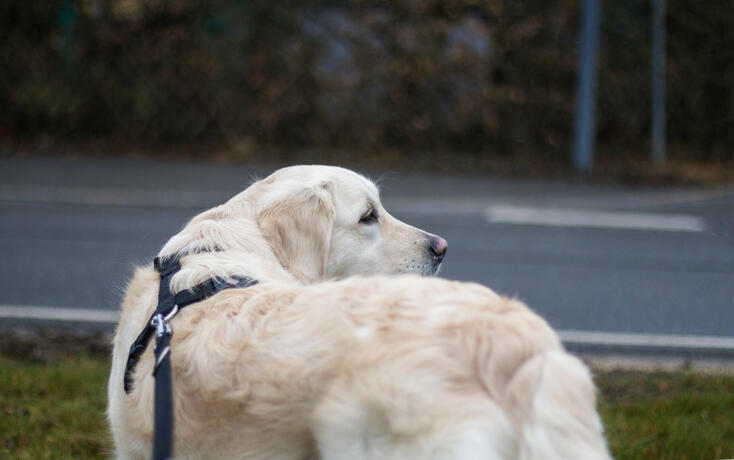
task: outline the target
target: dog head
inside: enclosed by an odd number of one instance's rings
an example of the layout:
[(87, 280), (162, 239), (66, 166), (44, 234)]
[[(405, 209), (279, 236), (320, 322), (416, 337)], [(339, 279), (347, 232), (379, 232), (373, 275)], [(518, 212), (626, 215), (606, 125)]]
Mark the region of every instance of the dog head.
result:
[(429, 275), (437, 273), (446, 252), (447, 244), (444, 239), (410, 226), (391, 216), (382, 206), (377, 188), (372, 182), (357, 173), (343, 168), (326, 166), (295, 166), (279, 170), (252, 186), (251, 200), (255, 201), (257, 226), (284, 268), (303, 282), (308, 282), (359, 275), (414, 273)]

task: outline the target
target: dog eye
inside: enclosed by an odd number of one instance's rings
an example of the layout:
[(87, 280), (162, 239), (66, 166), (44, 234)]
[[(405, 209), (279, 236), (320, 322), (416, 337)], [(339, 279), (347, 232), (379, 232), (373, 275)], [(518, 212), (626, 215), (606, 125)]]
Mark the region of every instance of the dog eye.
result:
[(378, 221), (378, 217), (376, 212), (373, 208), (369, 208), (371, 209), (366, 213), (359, 219), (359, 223), (367, 225), (375, 223)]

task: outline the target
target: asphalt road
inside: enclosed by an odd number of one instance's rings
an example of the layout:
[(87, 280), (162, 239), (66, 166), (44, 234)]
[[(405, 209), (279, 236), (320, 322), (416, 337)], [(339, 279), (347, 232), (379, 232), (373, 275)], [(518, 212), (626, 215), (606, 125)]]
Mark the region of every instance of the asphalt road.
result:
[[(631, 188), (619, 186), (421, 175), (380, 174), (384, 202), (396, 217), (448, 239), (449, 247), (441, 277), (482, 283), (499, 292), (522, 299), (558, 329), (576, 331), (734, 337), (734, 193), (729, 190)], [(274, 164), (255, 167), (125, 159), (0, 157), (0, 306), (39, 306), (115, 310), (135, 264), (147, 264), (164, 242), (198, 211), (222, 202), (245, 187), (254, 177), (272, 171)], [(543, 211), (575, 210), (612, 223), (570, 225), (570, 218), (561, 213), (561, 223), (542, 222)], [(499, 207), (540, 212), (541, 220), (488, 219), (488, 210)], [(618, 217), (633, 216), (653, 223), (627, 227)]]

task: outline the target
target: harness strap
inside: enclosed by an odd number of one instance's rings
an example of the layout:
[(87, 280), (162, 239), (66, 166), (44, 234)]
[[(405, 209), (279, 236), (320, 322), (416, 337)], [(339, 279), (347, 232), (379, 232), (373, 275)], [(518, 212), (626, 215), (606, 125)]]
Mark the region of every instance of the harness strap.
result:
[(183, 307), (203, 300), (214, 295), (222, 290), (229, 288), (244, 288), (252, 286), (259, 282), (255, 279), (245, 276), (235, 276), (226, 279), (220, 278), (211, 278), (188, 290), (182, 291), (174, 295), (170, 293), (170, 281), (172, 277), (180, 268), (180, 256), (175, 257), (155, 258), (154, 265), (161, 277), (158, 299), (158, 306), (144, 328), (130, 347), (124, 375), (124, 388), (126, 393), (131, 392), (133, 381), (132, 376), (137, 363), (145, 350), (156, 329), (154, 321), (157, 315), (162, 315), (165, 321), (169, 320)]
[(175, 304), (180, 309), (192, 303), (198, 302), (214, 295), (222, 290), (229, 288), (244, 288), (256, 285), (258, 281), (246, 276), (235, 276), (226, 279), (220, 278), (211, 278), (197, 285), (191, 289), (182, 291), (174, 295)]
[(172, 257), (156, 257), (154, 260), (154, 266), (160, 275), (160, 282), (158, 296), (158, 304), (156, 310), (156, 314), (167, 314), (173, 309), (175, 300), (170, 291), (170, 283), (173, 275), (179, 271), (181, 267), (180, 262), (180, 255)]
[(132, 388), (132, 374), (139, 359), (155, 331), (156, 341), (154, 350), (155, 362), (153, 373), (155, 380), (154, 403), (154, 425), (153, 456), (154, 460), (163, 460), (172, 458), (174, 425), (173, 415), (172, 376), (170, 360), (170, 342), (173, 333), (168, 322), (178, 313), (179, 309), (210, 297), (227, 288), (242, 288), (256, 285), (258, 281), (246, 276), (236, 276), (229, 278), (211, 278), (188, 290), (182, 291), (174, 295), (170, 289), (171, 277), (181, 269), (180, 260), (181, 255), (170, 257), (155, 257), (154, 266), (159, 273), (160, 279), (157, 307), (146, 326), (131, 346), (124, 374), (124, 389), (127, 394)]
[(129, 352), (124, 375), (124, 389), (127, 394), (131, 391), (133, 381), (132, 377), (135, 367), (152, 336), (155, 329), (152, 323), (156, 315), (161, 314), (166, 316), (172, 311), (176, 301), (170, 292), (170, 282), (173, 275), (180, 270), (180, 259), (181, 255), (167, 257), (156, 257), (154, 260), (154, 268), (159, 272), (160, 278), (160, 282), (158, 294), (158, 302), (156, 310), (148, 321), (145, 328), (141, 332), (131, 346)]

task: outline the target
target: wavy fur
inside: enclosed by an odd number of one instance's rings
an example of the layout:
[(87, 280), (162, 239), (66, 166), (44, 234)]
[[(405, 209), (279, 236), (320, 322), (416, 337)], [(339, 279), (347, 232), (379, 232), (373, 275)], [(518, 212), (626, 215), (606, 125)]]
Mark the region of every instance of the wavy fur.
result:
[[(198, 215), (165, 245), (160, 254), (183, 253), (182, 270), (173, 278), (172, 290), (186, 289), (212, 276), (249, 275), (261, 282), (252, 288), (229, 290), (182, 310), (173, 321), (172, 362), (174, 385), (176, 458), (311, 459), (481, 459), (609, 458), (595, 406), (595, 391), (588, 371), (582, 363), (566, 353), (549, 325), (521, 303), (499, 296), (483, 286), (409, 275), (364, 278), (348, 276), (390, 274), (406, 272), (433, 273), (439, 268), (427, 255), (427, 242), (435, 237), (395, 220), (381, 207), (376, 189), (364, 178), (344, 169), (325, 167), (294, 167), (279, 171), (224, 204)], [(128, 348), (155, 307), (159, 278), (151, 267), (138, 268), (128, 288), (114, 342), (108, 413), (118, 458), (150, 458), (152, 436), (153, 367), (152, 346), (143, 354), (134, 374), (135, 385), (129, 395), (122, 390), (122, 376)], [(376, 207), (381, 221), (368, 227), (358, 222), (366, 206)]]

